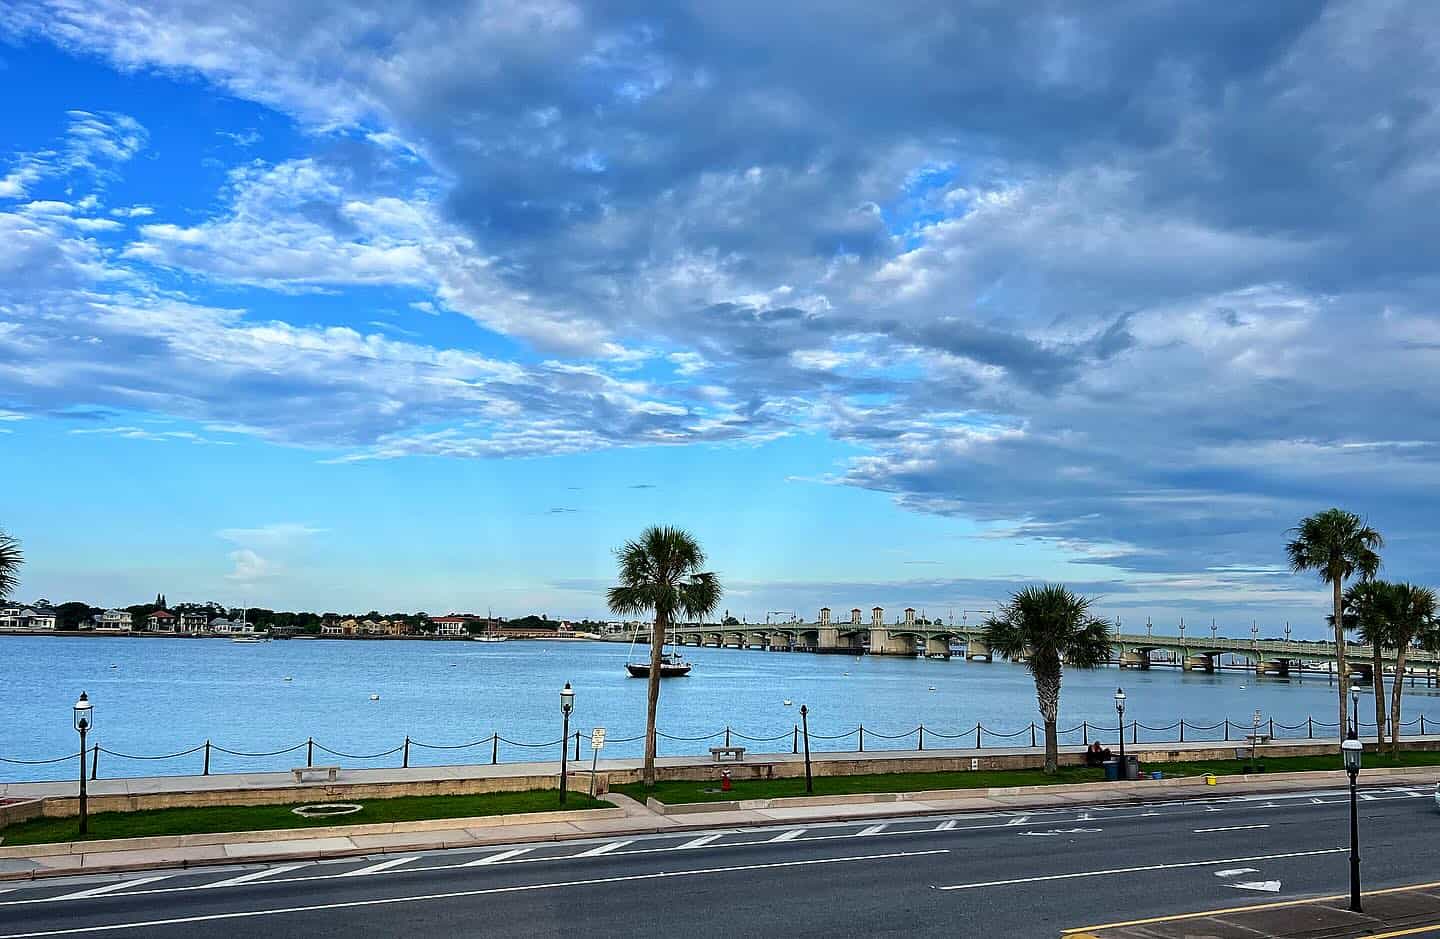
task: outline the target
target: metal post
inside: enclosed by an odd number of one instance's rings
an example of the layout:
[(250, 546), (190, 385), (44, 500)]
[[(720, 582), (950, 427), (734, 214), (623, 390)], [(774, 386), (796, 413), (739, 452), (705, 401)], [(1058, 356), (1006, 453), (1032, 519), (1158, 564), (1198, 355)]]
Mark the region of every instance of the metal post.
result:
[(592, 770), (590, 778), (589, 795), (594, 799), (596, 787), (596, 775), (598, 763), (598, 750), (594, 746), (594, 739), (592, 736)]
[(864, 729), (863, 723), (859, 725), (859, 752), (864, 752)]
[(803, 703), (800, 709), (804, 738), (805, 781), (807, 794), (812, 793), (813, 789), (808, 731), (808, 708)]
[(307, 767), (313, 767), (313, 752), (314, 744), (313, 737), (307, 739)]
[(731, 729), (728, 724), (725, 729), (725, 746), (728, 747), (731, 745)]
[(88, 833), (88, 813), (86, 768), (85, 764), (86, 748), (86, 730), (83, 726), (79, 729), (80, 739), (79, 764), (79, 810), (80, 814), (79, 827), (79, 833), (83, 836)]
[(204, 756), (204, 765), (202, 775), (209, 775), (210, 769), (211, 747), (211, 743), (208, 739), (205, 741)]
[(92, 747), (91, 780), (98, 779), (98, 759), (100, 748), (97, 741)]
[(563, 728), (561, 744), (561, 759), (559, 793), (559, 800), (561, 805), (566, 804), (567, 792), (567, 765), (569, 734), (568, 726), (569, 712), (563, 711)]
[(792, 754), (799, 754), (799, 725), (793, 725), (792, 738)]
[(498, 764), (498, 740), (499, 742), (498, 732), (492, 733), (492, 765)]
[(1179, 742), (1184, 743), (1184, 736), (1185, 722), (1182, 716), (1179, 722)]
[(1132, 719), (1132, 744), (1138, 743), (1138, 722)]
[(976, 732), (976, 749), (978, 750), (982, 748), (981, 734), (982, 732), (982, 725), (977, 721)]
[(408, 768), (409, 762), (410, 737), (406, 734), (403, 747), (402, 768)]
[(922, 753), (924, 749), (924, 728), (922, 723), (918, 728), (919, 734), (919, 749)]
[(1087, 744), (1089, 743), (1089, 736), (1088, 721), (1082, 721), (1082, 735), (1084, 739)]
[(1033, 720), (1030, 724), (1031, 742), (1031, 746), (1032, 748), (1036, 746), (1036, 726)]
[(1230, 739), (1229, 734), (1229, 723), (1227, 717), (1224, 721), (1224, 739), (1227, 743)]
[(1274, 740), (1275, 732), (1274, 720), (1273, 717), (1269, 719), (1269, 735), (1272, 740)]
[(1313, 730), (1313, 716), (1307, 715), (1307, 739), (1313, 739), (1314, 735)]
[(581, 735), (578, 730), (575, 735), (575, 753), (574, 758), (576, 761), (580, 761), (580, 753)]
[(1422, 713), (1420, 716), (1420, 733), (1422, 736), (1426, 734), (1425, 725), (1425, 715)]
[(1360, 896), (1360, 862), (1358, 842), (1357, 770), (1350, 770), (1350, 819), (1351, 825), (1350, 876), (1350, 911), (1363, 913)]

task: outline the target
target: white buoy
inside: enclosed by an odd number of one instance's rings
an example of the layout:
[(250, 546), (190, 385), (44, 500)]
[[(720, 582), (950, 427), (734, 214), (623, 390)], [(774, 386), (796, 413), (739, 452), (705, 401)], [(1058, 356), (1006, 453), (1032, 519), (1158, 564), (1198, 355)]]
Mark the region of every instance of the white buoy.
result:
[(848, 672), (847, 670), (845, 673), (844, 671), (844, 676), (848, 677), (850, 674), (849, 670)]
[(117, 669), (118, 665), (114, 663), (113, 663), (108, 667), (111, 669)]
[(789, 699), (785, 699), (782, 704), (787, 707), (792, 706), (792, 701)]
[(380, 700), (380, 694), (370, 694), (370, 700), (375, 701)]
[(936, 692), (936, 687), (932, 685), (928, 687), (928, 691), (932, 692)]

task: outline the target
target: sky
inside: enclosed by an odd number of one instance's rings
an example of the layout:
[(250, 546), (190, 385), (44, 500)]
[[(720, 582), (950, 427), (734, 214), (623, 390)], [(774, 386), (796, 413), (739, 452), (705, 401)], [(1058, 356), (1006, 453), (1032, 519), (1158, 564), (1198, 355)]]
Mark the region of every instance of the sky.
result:
[(0, 15), (0, 525), (25, 545), (20, 597), (126, 605), (154, 597), (271, 607), (602, 615), (616, 547), (651, 523), (684, 525), (700, 539), (736, 616), (881, 606), (973, 617), (1029, 581), (1065, 581), (1128, 625), (1190, 623), (1322, 635), (1325, 588), (1285, 569), (1285, 532), (1305, 515), (1336, 504), (1364, 515), (1386, 535), (1385, 576), (1436, 584), (1440, 321), (1435, 248), (1440, 230), (1440, 8), (1422, 2), (854, 3), (273, 0), (12, 0)]

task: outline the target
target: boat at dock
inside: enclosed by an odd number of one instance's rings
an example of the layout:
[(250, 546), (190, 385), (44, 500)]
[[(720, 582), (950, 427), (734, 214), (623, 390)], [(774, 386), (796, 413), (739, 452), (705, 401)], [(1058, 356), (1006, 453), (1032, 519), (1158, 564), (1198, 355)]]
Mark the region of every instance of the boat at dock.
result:
[[(660, 678), (688, 676), (693, 666), (675, 653), (662, 653), (660, 665)], [(651, 664), (647, 662), (627, 662), (626, 667), (627, 671), (631, 677), (648, 678), (651, 671)]]

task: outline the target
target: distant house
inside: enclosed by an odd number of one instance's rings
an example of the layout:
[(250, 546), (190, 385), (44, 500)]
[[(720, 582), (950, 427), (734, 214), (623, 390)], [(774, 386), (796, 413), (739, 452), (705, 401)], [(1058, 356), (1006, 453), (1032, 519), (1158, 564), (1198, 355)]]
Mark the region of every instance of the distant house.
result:
[(209, 614), (203, 610), (181, 610), (176, 615), (176, 631), (188, 633), (205, 631), (209, 622)]
[(467, 625), (476, 621), (475, 617), (464, 615), (447, 615), (449, 616), (434, 617), (429, 620), (435, 627), (435, 634), (440, 637), (458, 637), (467, 635)]
[(402, 620), (383, 619), (377, 622), (366, 619), (361, 625), (363, 633), (367, 635), (377, 635), (394, 636), (403, 635), (409, 632), (407, 624)]
[(58, 623), (58, 616), (55, 610), (47, 605), (41, 605), (30, 612), (28, 628), (38, 630), (56, 630)]
[(131, 613), (127, 611), (110, 609), (94, 617), (95, 628), (98, 630), (127, 632), (132, 630), (133, 626)]
[(175, 615), (162, 609), (154, 612), (147, 618), (148, 626), (151, 631), (157, 631), (173, 632), (175, 628), (177, 619)]
[(11, 605), (0, 608), (0, 629), (45, 629), (54, 630), (56, 626), (56, 612), (47, 606), (25, 607)]
[(343, 635), (343, 628), (340, 623), (330, 622), (321, 624), (321, 635), (330, 636), (336, 636)]

